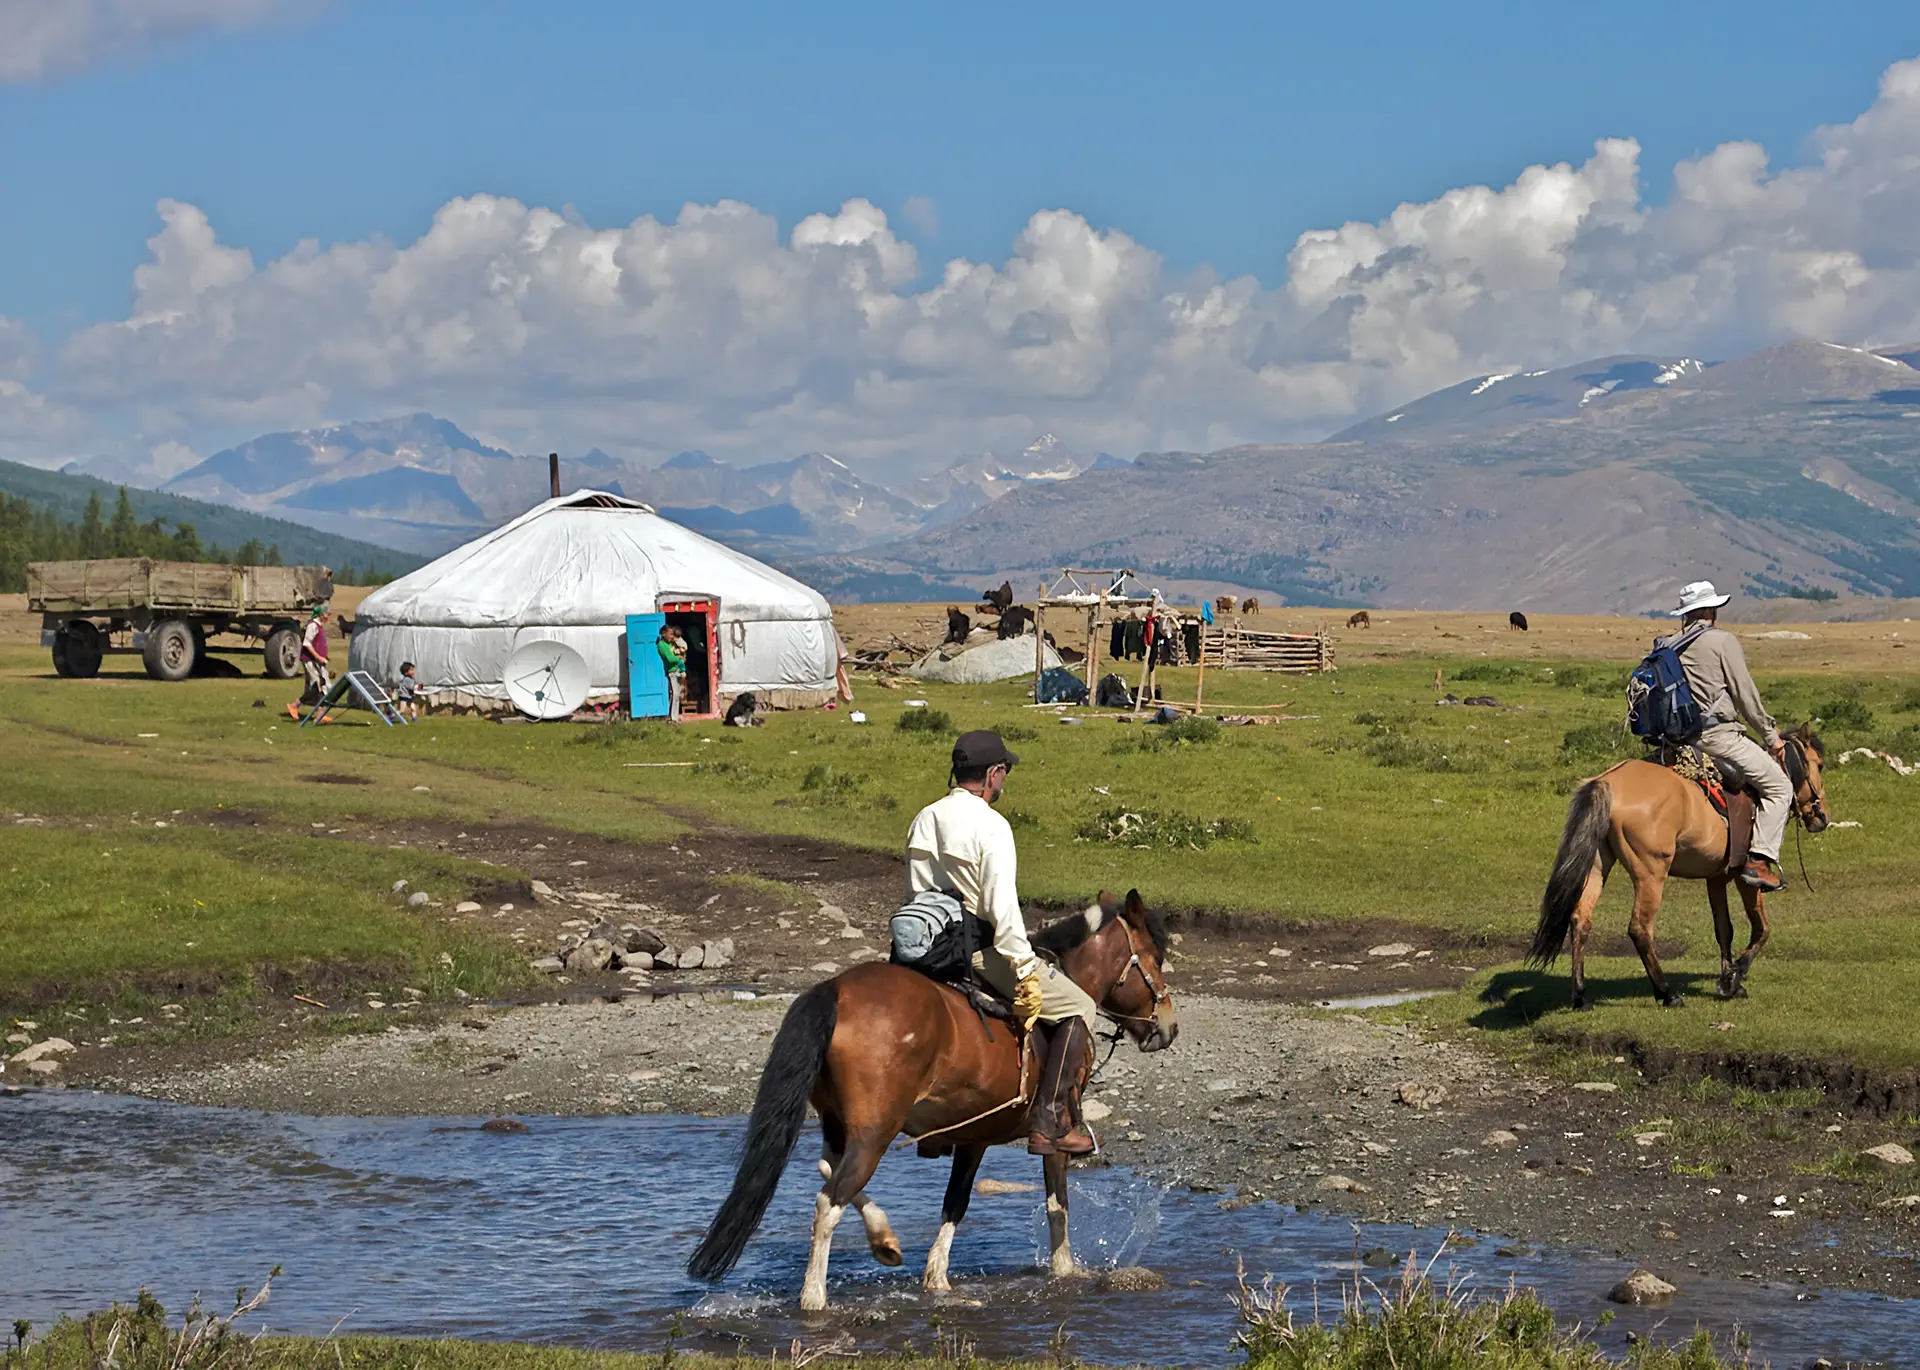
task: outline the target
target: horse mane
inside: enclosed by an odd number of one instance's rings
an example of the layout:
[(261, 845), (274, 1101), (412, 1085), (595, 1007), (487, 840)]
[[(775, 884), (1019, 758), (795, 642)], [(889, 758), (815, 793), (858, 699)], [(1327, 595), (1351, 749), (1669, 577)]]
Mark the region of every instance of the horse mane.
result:
[[(1030, 936), (1033, 947), (1059, 955), (1079, 946), (1091, 936), (1122, 916), (1117, 908), (1102, 910), (1098, 923), (1090, 921), (1086, 913), (1072, 914), (1050, 922)], [(1157, 958), (1164, 962), (1168, 954), (1169, 938), (1164, 916), (1150, 906), (1145, 913), (1147, 930)]]

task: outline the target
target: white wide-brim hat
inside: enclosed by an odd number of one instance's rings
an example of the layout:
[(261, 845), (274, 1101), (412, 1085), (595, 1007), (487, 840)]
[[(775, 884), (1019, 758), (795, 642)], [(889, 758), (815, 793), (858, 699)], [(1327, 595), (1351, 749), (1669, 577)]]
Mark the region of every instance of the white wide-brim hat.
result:
[(1730, 602), (1731, 596), (1718, 593), (1712, 582), (1703, 580), (1686, 585), (1682, 590), (1679, 604), (1670, 614), (1674, 617), (1683, 617), (1696, 610), (1721, 607)]

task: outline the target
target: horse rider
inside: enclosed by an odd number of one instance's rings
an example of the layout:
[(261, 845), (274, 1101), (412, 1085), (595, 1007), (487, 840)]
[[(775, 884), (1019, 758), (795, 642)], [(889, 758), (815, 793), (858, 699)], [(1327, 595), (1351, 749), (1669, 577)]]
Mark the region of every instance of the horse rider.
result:
[[(1683, 620), (1680, 633), (1659, 640), (1655, 646), (1671, 645), (1691, 634), (1679, 656), (1687, 683), (1705, 724), (1697, 745), (1715, 760), (1730, 787), (1751, 789), (1758, 797), (1749, 857), (1737, 876), (1743, 883), (1767, 893), (1785, 888), (1779, 865), (1780, 850), (1793, 799), (1793, 788), (1785, 769), (1785, 747), (1774, 720), (1764, 708), (1737, 636), (1716, 626), (1717, 612), (1732, 596), (1718, 593), (1710, 580), (1686, 584), (1673, 615)], [(1751, 740), (1742, 725), (1743, 720), (1761, 734), (1765, 749)]]
[(1015, 844), (1010, 824), (993, 810), (1018, 759), (995, 731), (964, 732), (953, 745), (948, 793), (916, 814), (907, 841), (908, 897), (945, 890), (992, 929), (991, 943), (972, 952), (973, 969), (994, 989), (1011, 998), (1020, 1028), (1037, 1031), (1044, 1044), (1044, 1063), (1029, 1119), (1028, 1150), (1035, 1154), (1090, 1154), (1095, 1141), (1080, 1120), (1080, 1095), (1091, 1061), (1091, 1033), (1096, 1007), (1092, 999), (1055, 964), (1041, 960), (1030, 945), (1017, 892)]

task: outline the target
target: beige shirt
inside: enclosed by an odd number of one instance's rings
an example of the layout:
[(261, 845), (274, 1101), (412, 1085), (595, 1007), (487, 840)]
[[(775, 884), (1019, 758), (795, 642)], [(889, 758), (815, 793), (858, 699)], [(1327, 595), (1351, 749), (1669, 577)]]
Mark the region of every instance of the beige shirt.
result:
[(1010, 825), (985, 800), (967, 790), (954, 788), (943, 798), (923, 808), (913, 820), (907, 841), (908, 896), (946, 889), (957, 894), (966, 909), (993, 927), (993, 947), (1011, 964), (1018, 979), (1039, 973), (1038, 961), (1028, 939), (1017, 893), (1017, 855)]
[[(1761, 734), (1764, 745), (1772, 749), (1779, 737), (1775, 721), (1765, 710), (1747, 664), (1739, 638), (1725, 629), (1710, 627), (1699, 633), (1679, 654), (1689, 687), (1710, 728), (1717, 723), (1736, 723), (1743, 719)], [(1657, 640), (1656, 646), (1672, 642), (1678, 634)]]

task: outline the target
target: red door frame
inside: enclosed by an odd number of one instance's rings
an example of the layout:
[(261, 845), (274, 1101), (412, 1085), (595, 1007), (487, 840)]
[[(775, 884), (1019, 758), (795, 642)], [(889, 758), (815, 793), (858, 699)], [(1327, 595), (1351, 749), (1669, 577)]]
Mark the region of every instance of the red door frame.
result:
[(700, 713), (681, 712), (683, 718), (706, 720), (719, 717), (720, 679), (720, 658), (717, 631), (718, 602), (710, 599), (693, 598), (689, 599), (661, 599), (657, 611), (669, 614), (697, 613), (705, 616), (708, 663), (708, 710)]

